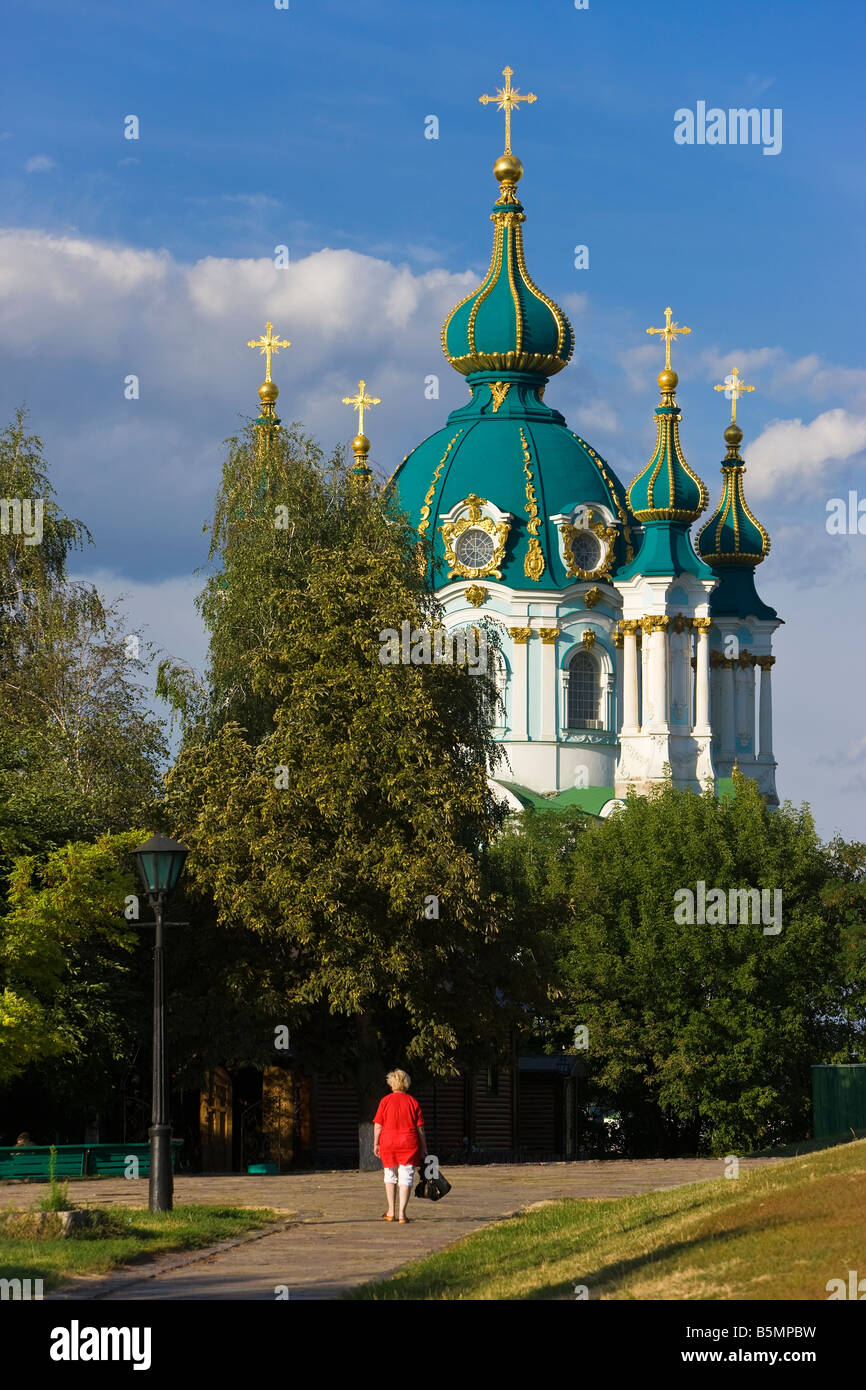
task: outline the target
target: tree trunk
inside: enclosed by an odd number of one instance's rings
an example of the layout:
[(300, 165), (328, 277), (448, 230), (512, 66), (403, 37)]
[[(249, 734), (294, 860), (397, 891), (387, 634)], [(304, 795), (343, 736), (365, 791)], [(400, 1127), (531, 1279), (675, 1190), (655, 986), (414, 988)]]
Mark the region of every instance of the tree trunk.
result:
[(381, 1171), (381, 1161), (373, 1154), (373, 1117), (386, 1087), (378, 1037), (371, 1015), (365, 1013), (358, 1017), (358, 1060), (356, 1076), (359, 1122), (359, 1171)]

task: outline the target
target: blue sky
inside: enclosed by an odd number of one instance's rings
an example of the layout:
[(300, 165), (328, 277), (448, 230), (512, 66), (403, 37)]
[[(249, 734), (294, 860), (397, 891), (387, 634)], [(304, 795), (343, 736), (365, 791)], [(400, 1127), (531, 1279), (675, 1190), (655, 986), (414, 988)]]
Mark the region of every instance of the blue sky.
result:
[[(726, 404), (711, 388), (736, 363), (757, 389), (740, 408), (748, 461), (747, 494), (775, 542), (757, 586), (787, 621), (777, 639), (777, 749), (781, 795), (813, 801), (821, 831), (861, 835), (866, 804), (866, 754), (857, 693), (866, 675), (860, 641), (866, 537), (826, 534), (827, 499), (865, 488), (866, 368), (863, 358), (863, 9), (852, 1), (692, 4), (672, 12), (635, 0), (590, 0), (586, 11), (569, 0), (423, 5), (295, 0), (283, 11), (269, 1), (129, 5), (6, 1), (0, 81), (0, 420), (25, 399), (47, 449), (64, 506), (87, 521), (98, 542), (81, 565), (129, 601), (129, 613), (164, 648), (200, 662), (203, 644), (190, 606), (224, 438), (255, 405), (261, 361), (244, 346), (270, 318), (293, 345), (274, 362), (283, 419), (302, 419), (328, 446), (351, 437), (353, 416), (339, 403), (362, 375), (384, 403), (368, 416), (375, 462), (386, 473), (466, 395), (438, 348), (441, 318), (487, 269), (493, 160), (502, 150), (502, 116), (476, 99), (497, 87), (508, 62), (519, 88), (540, 98), (514, 118), (513, 146), (524, 162), (527, 263), (537, 283), (568, 309), (578, 339), (574, 361), (547, 394), (628, 483), (652, 451), (659, 349), (644, 333), (669, 304), (693, 333), (675, 348), (686, 455), (717, 499)], [(759, 146), (674, 144), (674, 111), (706, 106), (782, 109), (782, 153), (767, 157)], [(138, 374), (141, 398), (126, 402), (122, 382)], [(139, 117), (140, 139), (123, 139), (124, 117)], [(589, 270), (574, 269), (575, 245), (589, 246)], [(424, 379), (439, 374), (440, 399), (425, 400)], [(273, 267), (274, 246), (289, 246), (288, 270)], [(439, 117), (439, 140), (424, 139), (426, 116)]]

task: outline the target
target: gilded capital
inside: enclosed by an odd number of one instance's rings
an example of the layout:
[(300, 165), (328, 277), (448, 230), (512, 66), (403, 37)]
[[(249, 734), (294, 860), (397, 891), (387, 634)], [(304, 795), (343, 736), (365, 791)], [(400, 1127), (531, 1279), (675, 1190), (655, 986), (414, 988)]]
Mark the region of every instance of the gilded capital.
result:
[(699, 634), (708, 635), (711, 630), (714, 621), (709, 617), (692, 618), (692, 625)]
[(531, 627), (510, 627), (509, 631), (513, 640), (516, 644), (521, 645), (528, 643), (532, 632)]
[(775, 657), (771, 656), (762, 656), (755, 658), (762, 671), (769, 673), (775, 662)]
[(554, 644), (560, 634), (560, 629), (556, 627), (541, 627), (537, 629), (541, 638), (543, 644), (548, 645)]

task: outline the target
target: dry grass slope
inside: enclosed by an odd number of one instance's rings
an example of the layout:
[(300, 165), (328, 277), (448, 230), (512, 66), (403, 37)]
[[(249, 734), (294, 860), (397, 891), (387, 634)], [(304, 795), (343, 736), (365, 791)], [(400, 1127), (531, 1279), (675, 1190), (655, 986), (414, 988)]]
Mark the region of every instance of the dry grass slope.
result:
[(866, 1278), (866, 1141), (858, 1141), (729, 1179), (725, 1178), (646, 1196), (605, 1201), (566, 1201), (540, 1206), (493, 1225), (438, 1254), (410, 1266), (385, 1283), (364, 1285), (350, 1296), (361, 1299), (438, 1300), (574, 1299), (576, 1285), (586, 1285), (590, 1299), (680, 1300), (827, 1300), (827, 1280), (846, 1277), (850, 1268)]

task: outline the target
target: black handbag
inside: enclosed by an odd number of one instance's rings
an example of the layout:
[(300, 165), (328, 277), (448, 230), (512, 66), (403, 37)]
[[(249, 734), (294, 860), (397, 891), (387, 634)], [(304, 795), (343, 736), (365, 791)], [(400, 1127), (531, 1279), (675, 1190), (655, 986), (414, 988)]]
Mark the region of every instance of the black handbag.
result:
[(438, 1201), (450, 1191), (452, 1186), (440, 1172), (438, 1177), (429, 1179), (421, 1177), (414, 1191), (415, 1198), (424, 1198), (434, 1201)]
[(444, 1177), (440, 1172), (439, 1176), (433, 1179), (427, 1180), (427, 1195), (431, 1201), (438, 1201), (450, 1191), (452, 1186)]

